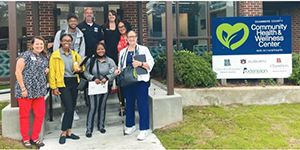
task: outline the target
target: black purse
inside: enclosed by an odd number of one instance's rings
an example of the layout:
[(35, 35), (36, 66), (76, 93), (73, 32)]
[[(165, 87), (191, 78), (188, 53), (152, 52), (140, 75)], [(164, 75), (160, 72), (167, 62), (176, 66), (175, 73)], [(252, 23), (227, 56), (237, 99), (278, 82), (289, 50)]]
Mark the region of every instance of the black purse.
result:
[[(119, 79), (120, 81), (120, 85), (123, 87), (125, 87), (133, 84), (137, 82), (138, 82), (137, 75), (135, 71), (135, 68), (132, 66), (127, 66), (126, 68), (122, 69)], [(125, 62), (125, 58), (127, 58), (128, 51), (128, 47), (125, 53), (125, 56), (122, 63), (124, 67), (125, 64), (126, 66)]]
[(82, 78), (80, 78), (80, 81), (77, 87), (77, 90), (81, 90), (82, 91), (86, 89), (87, 87), (87, 85), (88, 81), (86, 79)]
[(127, 67), (123, 69), (120, 75), (121, 82), (121, 86), (124, 87), (131, 85), (137, 82), (138, 82), (137, 76), (135, 72), (135, 69), (131, 66), (127, 66)]

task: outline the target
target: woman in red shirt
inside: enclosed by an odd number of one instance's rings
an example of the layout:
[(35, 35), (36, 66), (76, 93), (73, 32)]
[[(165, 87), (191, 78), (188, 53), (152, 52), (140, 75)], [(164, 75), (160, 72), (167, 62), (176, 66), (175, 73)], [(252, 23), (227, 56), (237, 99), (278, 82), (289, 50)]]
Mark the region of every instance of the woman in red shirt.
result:
[[(127, 39), (127, 33), (131, 30), (132, 30), (131, 26), (127, 21), (123, 20), (118, 23), (118, 29), (121, 35), (120, 38), (120, 40), (117, 47), (118, 49), (118, 59), (119, 57), (120, 51), (128, 46)], [(118, 94), (119, 100), (122, 105), (122, 109), (120, 110), (119, 115), (120, 116), (121, 116), (123, 111), (123, 115), (127, 114), (125, 112), (125, 101), (123, 88), (119, 85), (117, 86), (118, 88)]]

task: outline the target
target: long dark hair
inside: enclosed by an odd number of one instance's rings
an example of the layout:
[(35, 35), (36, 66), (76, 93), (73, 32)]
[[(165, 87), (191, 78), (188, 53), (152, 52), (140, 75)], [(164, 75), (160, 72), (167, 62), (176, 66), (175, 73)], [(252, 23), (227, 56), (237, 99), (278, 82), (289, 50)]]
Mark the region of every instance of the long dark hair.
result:
[[(124, 24), (124, 27), (126, 28), (126, 34), (128, 34), (129, 31), (132, 30), (132, 28), (129, 22), (127, 22), (126, 20), (122, 20), (122, 21), (120, 21), (119, 23), (122, 22)], [(121, 33), (119, 32), (119, 33)], [(119, 30), (118, 30), (119, 31)]]
[(30, 42), (30, 50), (33, 50), (33, 45), (36, 39), (42, 40), (44, 45), (44, 48), (42, 52), (40, 53), (45, 57), (49, 56), (48, 55), (47, 48), (46, 47), (46, 43), (44, 38), (40, 36), (34, 36)]
[[(116, 19), (115, 18), (116, 29), (118, 27), (117, 24), (117, 15), (116, 11), (112, 10), (109, 10), (108, 13), (107, 17), (108, 19), (109, 12), (113, 14), (111, 15), (114, 15)], [(109, 22), (109, 18), (106, 23), (102, 26), (104, 26), (104, 29), (110, 29)]]

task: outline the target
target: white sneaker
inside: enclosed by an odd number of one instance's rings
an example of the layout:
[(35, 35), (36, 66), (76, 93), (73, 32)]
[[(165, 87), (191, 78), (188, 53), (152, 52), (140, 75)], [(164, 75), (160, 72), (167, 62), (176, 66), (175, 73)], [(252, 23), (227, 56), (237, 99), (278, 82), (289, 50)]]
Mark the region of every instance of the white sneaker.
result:
[(64, 111), (61, 116), (61, 123), (63, 121), (64, 113)]
[(75, 121), (80, 119), (79, 115), (76, 113), (79, 111), (75, 110), (74, 113), (73, 121), (74, 119)]
[(137, 137), (137, 140), (141, 140), (139, 141), (145, 140), (148, 135), (149, 134), (147, 130), (141, 130)]
[(126, 135), (129, 135), (133, 133), (136, 129), (136, 127), (134, 126), (130, 127), (128, 127), (125, 132)]

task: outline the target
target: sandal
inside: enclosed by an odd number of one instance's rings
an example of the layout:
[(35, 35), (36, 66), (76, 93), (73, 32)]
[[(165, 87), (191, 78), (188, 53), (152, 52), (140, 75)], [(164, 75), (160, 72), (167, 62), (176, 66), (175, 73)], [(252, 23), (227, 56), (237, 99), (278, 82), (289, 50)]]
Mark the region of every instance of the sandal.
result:
[(21, 140), (22, 143), (25, 148), (30, 148), (31, 150), (32, 146), (31, 143), (28, 141), (30, 140), (26, 141)]
[(38, 140), (35, 141), (31, 140), (30, 141), (31, 144), (36, 146), (39, 147), (43, 147), (45, 144), (42, 142)]

